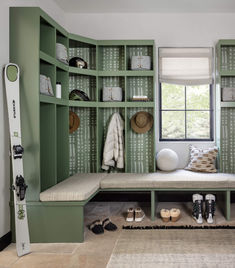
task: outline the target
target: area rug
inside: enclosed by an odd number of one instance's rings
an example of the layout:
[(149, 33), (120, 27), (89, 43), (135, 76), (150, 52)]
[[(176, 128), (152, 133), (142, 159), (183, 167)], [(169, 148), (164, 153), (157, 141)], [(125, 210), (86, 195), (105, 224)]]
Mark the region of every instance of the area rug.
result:
[(188, 230), (177, 230), (167, 229), (163, 230), (155, 229), (151, 229), (147, 230), (122, 230), (113, 251), (107, 266), (109, 268), (174, 268), (221, 268), (235, 268), (235, 230), (229, 229), (218, 230), (208, 229), (200, 230), (196, 229)]
[(122, 226), (122, 229), (133, 230), (141, 230), (158, 229), (235, 229), (235, 226), (233, 225), (211, 225), (213, 226), (205, 225), (200, 225), (196, 226), (192, 225), (152, 225), (142, 226), (128, 225), (126, 226)]

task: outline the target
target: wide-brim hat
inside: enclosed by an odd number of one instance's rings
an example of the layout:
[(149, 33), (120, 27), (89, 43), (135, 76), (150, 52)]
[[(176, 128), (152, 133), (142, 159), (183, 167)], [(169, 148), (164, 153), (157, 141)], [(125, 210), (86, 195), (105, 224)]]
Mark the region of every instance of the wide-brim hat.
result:
[(140, 134), (148, 132), (152, 127), (153, 125), (153, 116), (149, 113), (144, 111), (140, 111), (133, 115), (131, 119), (131, 126), (132, 128), (135, 132)]
[(69, 133), (72, 133), (77, 130), (80, 125), (80, 119), (77, 114), (71, 111), (69, 113)]

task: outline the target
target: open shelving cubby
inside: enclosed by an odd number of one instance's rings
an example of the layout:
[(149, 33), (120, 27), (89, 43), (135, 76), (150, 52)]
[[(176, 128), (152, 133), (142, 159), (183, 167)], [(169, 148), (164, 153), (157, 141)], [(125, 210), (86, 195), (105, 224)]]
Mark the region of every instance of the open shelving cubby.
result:
[(85, 42), (84, 42), (77, 40), (69, 39), (69, 59), (70, 59), (74, 57), (79, 57), (83, 59), (87, 64), (88, 65), (87, 69), (92, 70), (96, 70), (96, 45)]
[(222, 91), (224, 87), (231, 87), (235, 88), (235, 40), (219, 40), (216, 48), (217, 50), (217, 74), (216, 80), (217, 86), (216, 96), (217, 102), (217, 111), (216, 115), (218, 124), (217, 125), (217, 145), (220, 149), (220, 171), (227, 173), (235, 173), (235, 138), (234, 134), (235, 130), (235, 101), (223, 101), (222, 96)]
[(127, 101), (132, 101), (132, 97), (135, 95), (145, 95), (148, 97), (149, 101), (153, 102), (154, 100), (153, 92), (154, 84), (154, 77), (152, 76), (128, 76), (127, 79), (127, 91), (126, 89), (127, 95)]
[(99, 70), (102, 71), (120, 71), (125, 70), (125, 47), (122, 45), (100, 45), (99, 48), (99, 56), (98, 54), (99, 60)]
[(154, 136), (154, 126), (147, 132), (143, 134), (140, 134), (133, 131), (130, 125), (131, 119), (134, 114), (141, 111), (145, 111), (149, 113), (154, 117), (154, 108), (127, 108), (127, 127), (126, 131), (127, 135), (126, 140), (126, 157), (128, 160), (126, 170), (127, 168), (127, 172), (134, 173), (145, 173), (154, 172), (155, 168), (155, 159), (154, 141), (155, 137)]
[[(111, 108), (99, 108), (98, 111), (98, 119), (99, 125), (97, 126), (98, 128), (98, 157), (97, 155), (98, 163), (98, 172), (103, 172), (105, 171), (101, 169), (103, 157), (103, 150), (107, 134), (109, 123), (111, 118), (114, 113), (119, 113), (121, 116), (123, 120), (123, 121), (125, 125), (125, 108), (113, 107)], [(118, 169), (120, 170), (115, 169), (111, 169), (111, 172), (125, 172), (125, 166), (124, 169)], [(124, 140), (125, 138), (125, 128), (124, 130)]]
[(98, 95), (98, 101), (102, 101), (103, 93), (103, 88), (106, 87), (118, 87), (122, 88), (122, 91), (123, 97), (122, 101), (125, 101), (125, 77), (121, 76), (100, 76), (99, 78)]
[(54, 26), (53, 26), (46, 20), (42, 17), (40, 17), (40, 51), (41, 51), (54, 58), (55, 58), (55, 49), (56, 35), (56, 31)]
[(131, 70), (131, 57), (134, 56), (150, 56), (151, 60), (151, 70), (153, 70), (153, 46), (151, 45), (127, 45), (126, 52), (126, 62), (127, 70)]
[(70, 175), (77, 173), (92, 173), (96, 172), (96, 155), (97, 157), (96, 148), (97, 143), (96, 138), (96, 129), (97, 125), (96, 118), (96, 108), (84, 107), (70, 107), (70, 110), (76, 113), (80, 120), (80, 124), (77, 130), (70, 134), (69, 135), (69, 146), (70, 156), (69, 171)]

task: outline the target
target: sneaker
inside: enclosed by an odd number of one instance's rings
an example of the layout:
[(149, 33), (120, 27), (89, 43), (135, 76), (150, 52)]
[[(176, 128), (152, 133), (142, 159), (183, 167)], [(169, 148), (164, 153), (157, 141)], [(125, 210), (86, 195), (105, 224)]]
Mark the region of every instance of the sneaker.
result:
[(145, 215), (142, 209), (140, 208), (136, 208), (135, 211), (135, 221), (137, 222), (141, 222), (145, 216)]
[(213, 218), (215, 211), (215, 196), (212, 194), (207, 194), (205, 198), (205, 216), (208, 224), (209, 222), (209, 224), (213, 223)]
[(193, 197), (193, 211), (192, 215), (194, 219), (195, 219), (198, 224), (202, 224), (203, 222), (202, 212), (203, 208), (203, 196), (199, 194), (194, 194)]
[(170, 218), (171, 214), (170, 216), (170, 211), (167, 209), (161, 209), (160, 211), (160, 215), (164, 223), (165, 222), (169, 222)]
[(181, 215), (180, 209), (174, 208), (173, 207), (170, 211), (171, 221), (174, 222), (178, 221), (180, 217), (180, 213)]
[(126, 220), (127, 222), (131, 222), (134, 221), (134, 209), (133, 208), (129, 208), (127, 211), (127, 215)]

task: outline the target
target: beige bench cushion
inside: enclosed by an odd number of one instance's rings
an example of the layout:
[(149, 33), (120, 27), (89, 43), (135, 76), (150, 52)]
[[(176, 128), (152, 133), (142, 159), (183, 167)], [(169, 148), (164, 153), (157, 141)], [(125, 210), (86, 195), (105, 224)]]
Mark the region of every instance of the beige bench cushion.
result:
[[(205, 173), (195, 172), (184, 170), (177, 170), (172, 172), (163, 172), (159, 171), (155, 173), (144, 174), (122, 173), (114, 173), (110, 174), (104, 178), (101, 182), (101, 189), (114, 188), (156, 188), (160, 189), (167, 188), (215, 188), (225, 188), (229, 187), (229, 181), (235, 178), (233, 174), (217, 173)], [(234, 184), (235, 186), (235, 179)]]
[(40, 200), (43, 201), (80, 201), (88, 199), (90, 196), (98, 190), (100, 186), (100, 182), (106, 175), (106, 173), (89, 173), (85, 174), (76, 174), (69, 178), (48, 189), (43, 192), (40, 193)]

